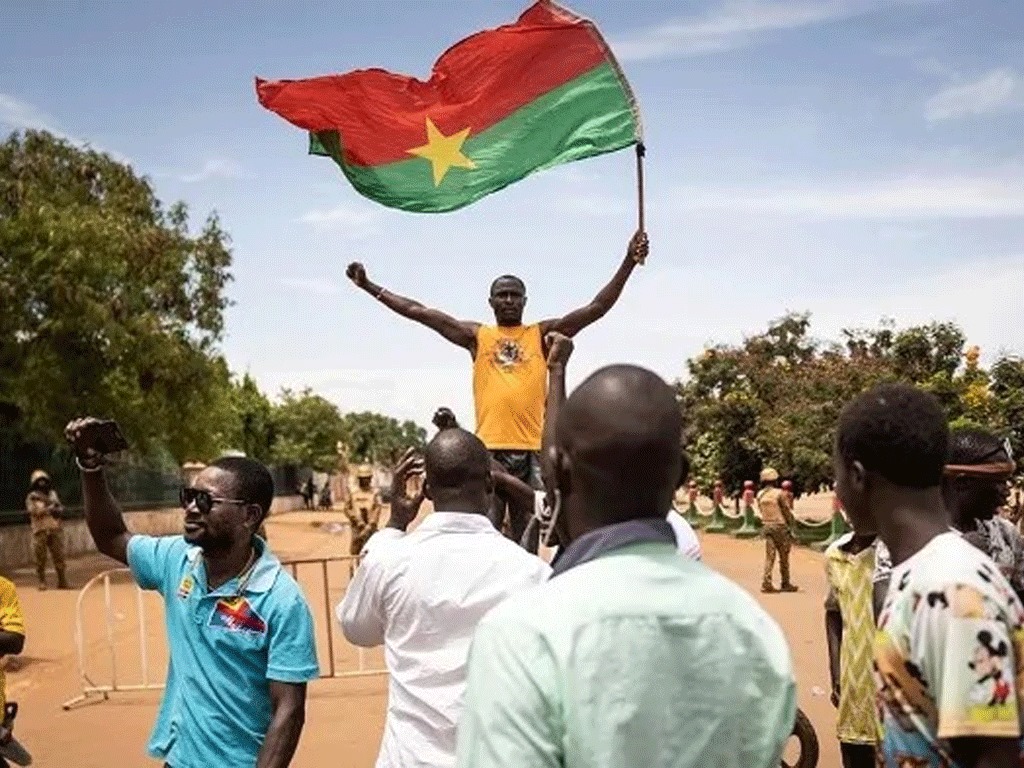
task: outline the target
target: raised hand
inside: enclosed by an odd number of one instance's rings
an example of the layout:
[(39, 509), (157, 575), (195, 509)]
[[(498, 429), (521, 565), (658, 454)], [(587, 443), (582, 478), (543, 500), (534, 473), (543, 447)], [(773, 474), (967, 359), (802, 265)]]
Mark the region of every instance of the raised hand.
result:
[(391, 489), (391, 511), (388, 526), (404, 531), (417, 516), (425, 496), (423, 487), (416, 496), (409, 497), (407, 487), (407, 480), (411, 477), (424, 474), (423, 459), (416, 448), (409, 448), (405, 453), (394, 470)]
[(65, 428), (65, 437), (70, 444), (80, 464), (85, 467), (95, 467), (104, 463), (103, 455), (99, 448), (101, 439), (100, 426), (100, 420), (92, 417), (87, 417), (71, 421)]
[(574, 342), (570, 337), (555, 331), (546, 334), (545, 341), (548, 349), (547, 364), (549, 368), (558, 365), (564, 366), (568, 361), (574, 349)]
[(647, 234), (643, 231), (637, 231), (631, 238), (627, 251), (627, 255), (633, 259), (637, 264), (644, 264), (649, 252), (649, 243)]
[(367, 285), (368, 279), (364, 265), (359, 262), (354, 262), (349, 264), (346, 270), (346, 274), (351, 281), (358, 287), (363, 288)]
[(440, 407), (434, 414), (432, 421), (439, 431), (442, 431), (459, 427), (455, 414), (448, 407)]

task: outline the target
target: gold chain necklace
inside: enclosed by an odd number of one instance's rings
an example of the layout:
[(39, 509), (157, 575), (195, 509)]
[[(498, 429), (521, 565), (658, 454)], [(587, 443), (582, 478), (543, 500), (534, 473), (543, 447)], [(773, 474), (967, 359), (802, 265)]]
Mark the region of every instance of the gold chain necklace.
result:
[[(256, 562), (256, 549), (254, 545), (246, 564), (240, 572), (233, 578), (238, 580), (238, 585), (232, 595), (233, 599), (239, 599), (250, 581)], [(204, 553), (203, 558), (204, 567), (206, 567), (206, 559)], [(207, 576), (209, 572), (207, 566)]]

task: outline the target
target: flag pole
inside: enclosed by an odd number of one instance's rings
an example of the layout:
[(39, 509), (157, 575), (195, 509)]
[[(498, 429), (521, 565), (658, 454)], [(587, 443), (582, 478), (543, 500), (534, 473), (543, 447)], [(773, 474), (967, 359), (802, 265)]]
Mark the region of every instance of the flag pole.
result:
[(646, 152), (644, 144), (638, 141), (635, 146), (636, 154), (637, 184), (638, 208), (638, 229), (641, 233), (645, 231), (644, 179), (644, 170), (643, 159)]
[[(643, 143), (639, 141), (635, 144), (636, 158), (637, 186), (638, 212), (638, 231), (642, 233), (645, 232), (645, 215), (644, 192), (644, 167), (643, 160), (646, 151)], [(642, 265), (645, 261), (639, 258), (638, 263)]]

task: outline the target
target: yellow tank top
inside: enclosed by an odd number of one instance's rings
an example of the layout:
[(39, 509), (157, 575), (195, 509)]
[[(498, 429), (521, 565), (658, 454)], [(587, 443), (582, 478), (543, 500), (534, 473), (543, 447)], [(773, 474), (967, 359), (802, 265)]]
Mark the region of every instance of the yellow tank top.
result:
[(483, 326), (478, 329), (473, 381), (477, 435), (490, 450), (518, 450), (539, 451), (541, 446), (547, 383), (547, 370), (539, 324), (513, 327)]

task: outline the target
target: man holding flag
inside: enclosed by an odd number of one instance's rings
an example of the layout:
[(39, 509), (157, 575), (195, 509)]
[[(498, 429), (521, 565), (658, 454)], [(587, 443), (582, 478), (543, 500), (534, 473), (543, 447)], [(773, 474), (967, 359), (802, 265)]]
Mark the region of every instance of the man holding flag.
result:
[[(518, 277), (507, 275), (498, 278), (491, 284), (489, 302), (495, 317), (495, 325), (458, 320), (441, 311), (388, 291), (369, 280), (361, 263), (350, 264), (348, 274), (353, 282), (394, 312), (429, 327), (451, 342), (467, 350), (473, 358), (473, 384), (476, 418), (476, 433), (508, 473), (539, 489), (540, 485), (539, 451), (541, 446), (547, 379), (545, 339), (550, 332), (556, 332), (571, 338), (607, 313), (617, 300), (636, 265), (642, 262), (649, 250), (646, 234), (638, 231), (631, 240), (625, 257), (612, 279), (588, 304), (561, 317), (524, 325), (523, 314), (527, 299), (525, 284)], [(510, 521), (510, 538), (520, 540), (529, 520), (516, 517)], [(494, 512), (493, 524), (501, 530), (505, 504), (500, 504)]]
[[(310, 134), (310, 153), (331, 157), (359, 193), (384, 205), (413, 212), (436, 213), (462, 208), (535, 172), (557, 165), (637, 145), (639, 227), (615, 276), (589, 304), (560, 318), (523, 325), (526, 288), (521, 279), (508, 274), (495, 280), (489, 293), (496, 325), (460, 321), (374, 284), (358, 262), (348, 266), (349, 279), (396, 313), (426, 325), (473, 356), (477, 435), (510, 474), (537, 485), (546, 382), (544, 337), (552, 331), (571, 337), (610, 311), (636, 265), (643, 262), (649, 249), (643, 223), (642, 147), (639, 111), (631, 89), (596, 25), (549, 0), (537, 0), (516, 22), (472, 35), (451, 47), (437, 60), (427, 81), (374, 68), (301, 80), (255, 81), (259, 103)], [(510, 533), (517, 541), (528, 520), (514, 520)], [(493, 521), (499, 528), (505, 513), (501, 503)]]

